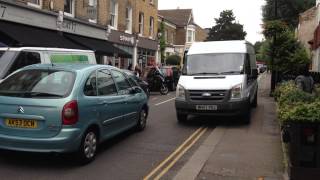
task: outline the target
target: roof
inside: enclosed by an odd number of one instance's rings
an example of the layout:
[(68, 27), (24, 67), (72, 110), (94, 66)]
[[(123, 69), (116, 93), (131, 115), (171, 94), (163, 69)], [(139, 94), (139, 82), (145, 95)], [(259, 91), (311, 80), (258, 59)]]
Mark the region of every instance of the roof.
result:
[[(197, 54), (204, 54), (223, 53), (245, 53), (249, 51), (254, 51), (252, 44), (251, 44), (248, 42), (243, 40), (241, 41), (220, 41), (200, 42), (196, 42), (192, 44), (188, 52), (188, 55)], [(248, 45), (249, 45), (250, 49), (248, 49)]]
[(41, 51), (61, 51), (76, 52), (80, 52), (95, 53), (91, 50), (85, 50), (73, 49), (57, 48), (53, 48), (37, 47), (1, 47), (0, 50), (4, 51), (8, 50), (15, 51), (32, 50)]
[(181, 27), (186, 26), (187, 26), (189, 22), (190, 16), (192, 16), (192, 9), (172, 9), (170, 10), (160, 10), (159, 9), (158, 14), (168, 21), (176, 25)]
[(57, 64), (36, 64), (28, 66), (22, 69), (61, 69), (69, 71), (83, 71), (92, 69), (97, 68), (102, 68), (104, 67), (110, 69), (115, 68), (115, 67), (107, 65), (88, 64), (70, 64), (61, 63)]

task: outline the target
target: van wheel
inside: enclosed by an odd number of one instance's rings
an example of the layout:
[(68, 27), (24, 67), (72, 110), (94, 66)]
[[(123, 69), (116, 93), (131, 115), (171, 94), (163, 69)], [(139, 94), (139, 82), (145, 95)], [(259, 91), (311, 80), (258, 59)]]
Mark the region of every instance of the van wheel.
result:
[(77, 160), (78, 160), (80, 165), (85, 165), (93, 161), (95, 158), (97, 150), (98, 143), (98, 139), (97, 132), (93, 129), (88, 129), (84, 135), (82, 139), (80, 147), (77, 153), (76, 154)]
[(188, 115), (186, 114), (177, 113), (176, 116), (177, 114), (177, 119), (179, 123), (183, 123), (187, 121)]
[(251, 105), (253, 108), (256, 108), (258, 104), (257, 103), (258, 97), (258, 93), (256, 92), (254, 99)]

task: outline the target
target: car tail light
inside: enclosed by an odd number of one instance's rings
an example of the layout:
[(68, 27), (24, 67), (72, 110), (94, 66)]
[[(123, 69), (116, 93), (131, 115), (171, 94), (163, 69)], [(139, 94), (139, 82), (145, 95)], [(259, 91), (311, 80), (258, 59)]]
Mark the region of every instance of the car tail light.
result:
[(64, 105), (62, 112), (62, 124), (65, 125), (73, 125), (77, 123), (78, 121), (79, 116), (78, 113), (78, 106), (77, 101), (73, 100), (75, 101), (71, 101)]

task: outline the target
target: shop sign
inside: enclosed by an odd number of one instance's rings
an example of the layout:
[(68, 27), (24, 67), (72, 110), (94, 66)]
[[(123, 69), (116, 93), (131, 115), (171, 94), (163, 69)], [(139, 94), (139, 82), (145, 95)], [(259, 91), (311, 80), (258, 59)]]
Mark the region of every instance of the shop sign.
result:
[(124, 35), (120, 35), (120, 42), (129, 43), (132, 45), (134, 45), (134, 37), (129, 37)]

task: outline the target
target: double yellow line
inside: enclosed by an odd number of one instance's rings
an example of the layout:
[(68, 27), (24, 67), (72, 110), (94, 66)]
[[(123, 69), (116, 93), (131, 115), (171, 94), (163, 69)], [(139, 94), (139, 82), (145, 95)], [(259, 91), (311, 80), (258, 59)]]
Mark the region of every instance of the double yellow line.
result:
[(174, 166), (177, 161), (194, 145), (207, 130), (207, 128), (201, 127), (198, 129), (185, 141), (168, 157), (164, 160), (146, 176), (145, 175), (144, 180), (146, 180), (153, 179), (158, 180), (169, 171), (172, 166)]

